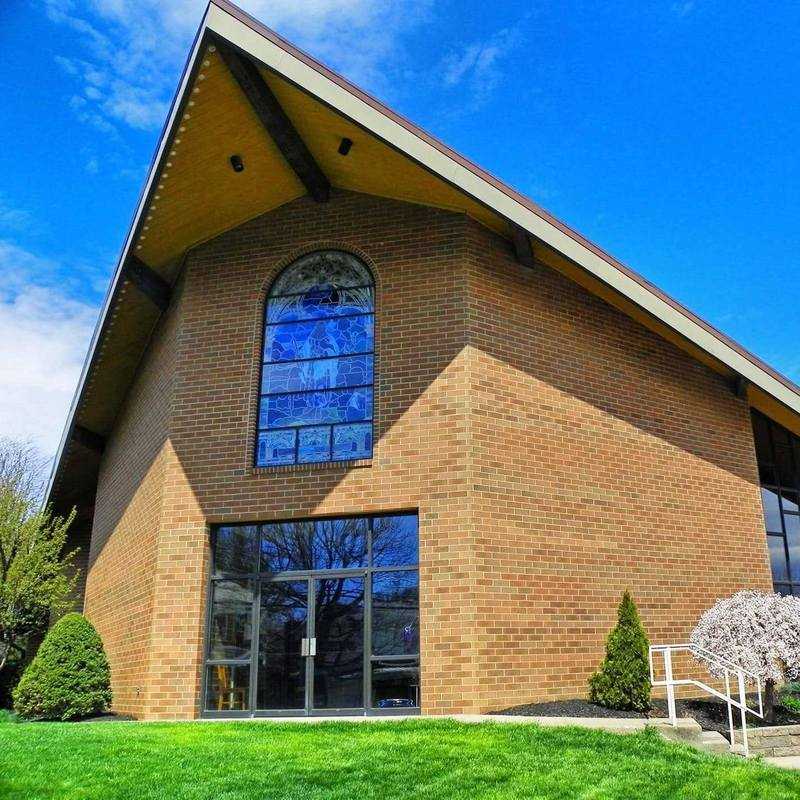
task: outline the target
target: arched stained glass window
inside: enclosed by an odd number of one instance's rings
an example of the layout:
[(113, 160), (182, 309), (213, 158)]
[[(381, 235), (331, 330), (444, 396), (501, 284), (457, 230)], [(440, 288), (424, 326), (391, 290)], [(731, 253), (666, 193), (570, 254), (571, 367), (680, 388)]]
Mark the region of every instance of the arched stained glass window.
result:
[(374, 283), (368, 268), (355, 256), (341, 251), (318, 251), (302, 257), (284, 270), (272, 284), (266, 307), (256, 455), (256, 466), (320, 462), (366, 458), (372, 455), (374, 336)]

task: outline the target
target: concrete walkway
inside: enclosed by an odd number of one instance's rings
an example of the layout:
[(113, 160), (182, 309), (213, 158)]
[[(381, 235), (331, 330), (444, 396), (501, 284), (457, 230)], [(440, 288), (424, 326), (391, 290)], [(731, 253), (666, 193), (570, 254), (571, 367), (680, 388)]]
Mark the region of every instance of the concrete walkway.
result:
[[(219, 722), (240, 721), (315, 724), (326, 722), (342, 722), (365, 723), (390, 722), (408, 720), (427, 720), (448, 719), (468, 723), (477, 723), (492, 722), (507, 724), (537, 724), (545, 727), (572, 726), (618, 733), (630, 733), (643, 730), (649, 726), (661, 728), (669, 725), (666, 719), (560, 717), (544, 716), (519, 716), (487, 714), (417, 715), (403, 715), (367, 716), (302, 716), (239, 718), (235, 720), (215, 718), (208, 718), (197, 721), (204, 722)], [(693, 719), (683, 718), (678, 720), (678, 730), (699, 731), (699, 727)]]
[[(661, 728), (669, 725), (668, 720), (657, 718), (652, 719), (632, 718), (580, 717), (528, 716), (483, 714), (459, 714), (448, 717), (460, 721), (474, 723), (491, 721), (501, 723), (532, 723), (547, 727), (571, 726), (620, 733), (629, 733), (643, 730), (648, 727), (654, 727)], [(692, 718), (680, 718), (678, 722), (678, 730), (700, 730), (697, 724)]]
[(771, 765), (785, 769), (800, 770), (800, 756), (784, 756), (782, 757), (765, 757), (763, 761)]

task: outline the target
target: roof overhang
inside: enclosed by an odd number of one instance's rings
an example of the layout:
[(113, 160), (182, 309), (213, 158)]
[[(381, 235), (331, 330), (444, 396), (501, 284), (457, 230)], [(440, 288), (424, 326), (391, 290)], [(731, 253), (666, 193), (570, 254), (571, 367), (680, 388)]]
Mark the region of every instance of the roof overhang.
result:
[[(188, 249), (306, 192), (310, 186), (265, 129), (217, 51), (220, 44), (252, 60), (312, 158), (337, 187), (449, 208), (466, 213), (512, 240), (524, 263), (524, 239), (543, 262), (569, 276), (737, 382), (752, 403), (789, 428), (800, 430), (800, 388), (608, 254), (529, 200), (296, 48), (225, 0), (213, 0), (206, 9), (167, 119), (91, 343), (51, 475), (47, 498), (67, 507), (95, 489), (90, 484), (102, 451), (102, 436), (109, 431)], [(223, 155), (242, 147), (248, 151), (249, 183), (229, 183), (235, 179)], [(359, 139), (361, 156), (345, 161), (335, 156), (335, 145), (344, 137)]]

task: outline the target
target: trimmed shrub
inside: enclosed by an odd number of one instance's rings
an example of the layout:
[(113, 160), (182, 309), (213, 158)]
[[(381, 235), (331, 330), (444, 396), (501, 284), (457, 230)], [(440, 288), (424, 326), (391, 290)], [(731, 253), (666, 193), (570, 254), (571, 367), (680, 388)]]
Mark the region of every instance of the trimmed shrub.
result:
[(787, 711), (794, 715), (800, 715), (800, 697), (791, 694), (781, 695), (781, 706)]
[(650, 708), (650, 690), (648, 653), (649, 642), (643, 627), (636, 606), (627, 590), (623, 596), (618, 611), (618, 622), (607, 638), (605, 658), (598, 671), (591, 676), (589, 683), (591, 701), (611, 709), (646, 711)]
[(15, 711), (21, 716), (28, 719), (68, 720), (87, 716), (107, 710), (112, 698), (109, 666), (99, 634), (82, 614), (70, 613), (61, 618), (48, 632), (35, 657), (25, 671), (13, 694)]

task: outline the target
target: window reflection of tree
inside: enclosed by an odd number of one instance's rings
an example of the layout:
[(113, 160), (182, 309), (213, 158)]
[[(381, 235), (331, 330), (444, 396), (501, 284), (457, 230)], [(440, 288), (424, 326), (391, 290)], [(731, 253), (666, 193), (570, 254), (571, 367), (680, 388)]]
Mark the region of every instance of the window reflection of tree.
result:
[(261, 590), (261, 622), (259, 634), (259, 660), (263, 674), (268, 666), (269, 680), (259, 680), (260, 707), (292, 705), (304, 686), (305, 675), (303, 658), (301, 654), (301, 641), (306, 635), (308, 588), (306, 581), (263, 582)]
[(377, 517), (373, 520), (372, 541), (372, 560), (374, 565), (381, 566), (394, 566), (413, 565), (417, 563), (418, 537), (416, 516), (406, 515), (405, 516)]
[(325, 579), (316, 581), (315, 632), (317, 639), (317, 656), (315, 660), (315, 702), (344, 707), (361, 705), (361, 694), (363, 683), (363, 628), (364, 578), (344, 579)]
[(314, 569), (338, 569), (364, 566), (367, 546), (367, 520), (354, 518), (315, 522), (313, 546)]
[(240, 526), (220, 528), (216, 535), (215, 560), (215, 568), (217, 572), (249, 573), (257, 570), (256, 557), (258, 538), (258, 526)]
[(314, 522), (295, 522), (263, 525), (261, 548), (262, 558), (261, 571), (277, 573), (277, 572), (298, 570), (308, 570), (312, 568), (311, 538)]

